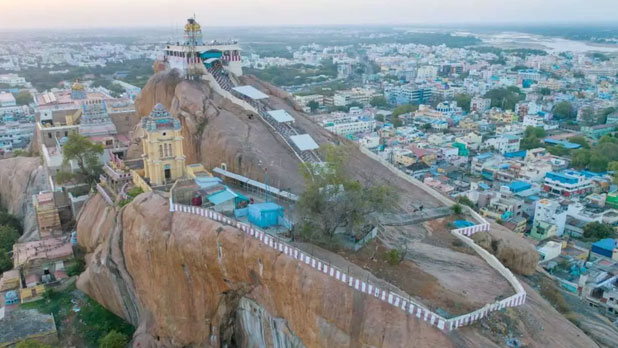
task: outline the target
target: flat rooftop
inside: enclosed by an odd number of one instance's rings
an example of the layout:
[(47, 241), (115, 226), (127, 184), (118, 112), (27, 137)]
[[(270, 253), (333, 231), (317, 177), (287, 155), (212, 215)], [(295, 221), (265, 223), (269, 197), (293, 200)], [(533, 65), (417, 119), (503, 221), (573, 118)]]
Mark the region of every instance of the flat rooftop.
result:
[(265, 99), (270, 98), (265, 94), (260, 91), (254, 87), (249, 85), (245, 85), (247, 86), (242, 86), (234, 87), (233, 90), (251, 99), (256, 100)]
[(314, 150), (319, 148), (319, 146), (313, 139), (309, 134), (301, 134), (303, 135), (298, 135), (290, 136), (290, 138), (298, 148), (302, 151), (310, 150)]
[(6, 311), (4, 319), (0, 319), (0, 346), (4, 346), (34, 336), (38, 336), (48, 334), (56, 334), (56, 329), (53, 315), (43, 314), (33, 309), (28, 310), (22, 310)]
[(294, 122), (294, 118), (288, 113), (284, 110), (282, 109), (278, 109), (280, 110), (274, 110), (268, 111), (268, 114), (272, 117), (279, 123), (290, 122)]

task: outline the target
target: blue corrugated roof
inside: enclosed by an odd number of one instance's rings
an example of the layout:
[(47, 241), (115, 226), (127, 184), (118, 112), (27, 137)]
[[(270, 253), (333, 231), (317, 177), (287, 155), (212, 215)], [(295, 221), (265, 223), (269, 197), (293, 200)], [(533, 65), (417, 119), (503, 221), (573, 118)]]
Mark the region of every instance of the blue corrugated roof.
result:
[(516, 193), (517, 192), (523, 191), (531, 188), (532, 186), (530, 183), (522, 181), (512, 181), (508, 186), (511, 191)]
[(606, 250), (613, 250), (616, 246), (616, 240), (615, 240), (611, 238), (606, 238), (593, 243), (592, 245), (599, 248)]
[(489, 190), (490, 188), (491, 187), (483, 182), (481, 182), (477, 185), (480, 187), (486, 190)]
[(510, 152), (506, 153), (503, 155), (507, 158), (513, 158), (518, 157), (525, 158), (527, 151), (525, 150), (520, 150), (522, 151)]
[(261, 211), (268, 211), (281, 209), (281, 206), (277, 205), (276, 203), (270, 202), (266, 202), (262, 203), (259, 203), (251, 205), (252, 208), (257, 209)]
[(476, 158), (480, 160), (489, 158), (493, 156), (493, 154), (491, 153), (482, 153), (484, 154), (480, 154), (475, 157)]
[(237, 197), (235, 193), (228, 189), (227, 189), (220, 191), (209, 196), (208, 195), (208, 200), (215, 205), (217, 205), (228, 201)]
[(205, 188), (220, 184), (222, 181), (220, 178), (216, 177), (197, 176), (194, 180), (196, 184), (200, 186), (200, 188)]
[(548, 138), (544, 139), (544, 143), (556, 145), (560, 145), (568, 149), (577, 149), (581, 148), (581, 145), (576, 143), (568, 142), (570, 141), (551, 139), (552, 138)]

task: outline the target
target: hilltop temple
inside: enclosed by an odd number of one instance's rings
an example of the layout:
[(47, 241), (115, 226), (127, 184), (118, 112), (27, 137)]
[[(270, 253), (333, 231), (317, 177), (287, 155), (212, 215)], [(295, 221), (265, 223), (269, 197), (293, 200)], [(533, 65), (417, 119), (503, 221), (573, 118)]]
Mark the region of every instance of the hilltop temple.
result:
[(167, 69), (178, 69), (184, 77), (189, 77), (192, 70), (203, 71), (215, 64), (221, 64), (223, 68), (237, 76), (242, 75), (241, 49), (236, 41), (219, 41), (213, 40), (204, 44), (200, 24), (193, 18), (189, 18), (184, 29), (184, 41), (166, 45), (164, 52), (163, 63)]

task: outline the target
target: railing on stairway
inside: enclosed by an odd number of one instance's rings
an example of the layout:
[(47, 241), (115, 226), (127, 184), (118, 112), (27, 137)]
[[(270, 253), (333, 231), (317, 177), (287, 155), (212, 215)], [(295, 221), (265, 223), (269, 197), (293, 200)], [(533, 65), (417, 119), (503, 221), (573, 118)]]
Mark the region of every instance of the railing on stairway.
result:
[(227, 74), (220, 66), (214, 67), (207, 68), (207, 69), (221, 88), (231, 93), (242, 100), (244, 100), (256, 109), (261, 119), (269, 125), (275, 132), (279, 134), (294, 152), (301, 162), (317, 163), (321, 162), (321, 160), (315, 151), (300, 151), (294, 144), (290, 137), (291, 136), (300, 134), (299, 130), (296, 129), (294, 125), (285, 123), (283, 124), (276, 122), (268, 113), (270, 108), (262, 102), (246, 98), (233, 90), (234, 85)]

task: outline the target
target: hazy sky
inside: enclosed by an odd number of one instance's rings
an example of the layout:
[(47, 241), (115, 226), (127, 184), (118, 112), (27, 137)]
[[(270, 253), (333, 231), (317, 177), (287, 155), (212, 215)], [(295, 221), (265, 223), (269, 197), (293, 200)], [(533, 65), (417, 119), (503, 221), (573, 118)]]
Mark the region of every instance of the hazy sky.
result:
[(0, 0), (0, 28), (20, 29), (25, 28), (80, 28), (146, 26), (172, 26), (184, 22), (185, 18), (195, 13), (200, 24), (208, 26), (282, 25), (361, 24), (417, 24), (450, 23), (585, 22), (618, 22), (618, 0)]

